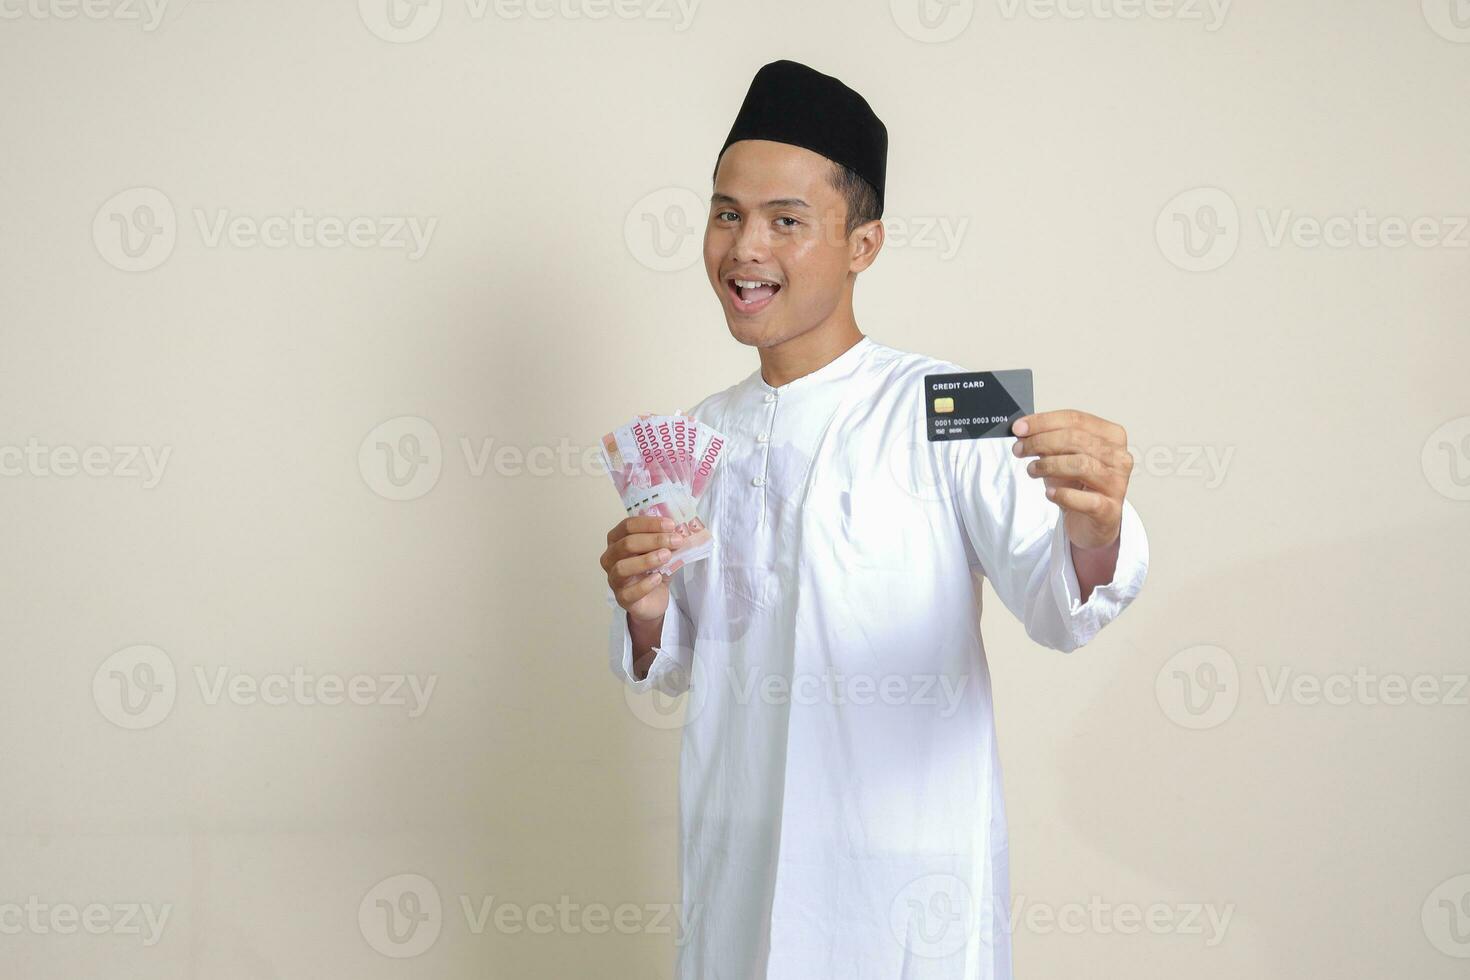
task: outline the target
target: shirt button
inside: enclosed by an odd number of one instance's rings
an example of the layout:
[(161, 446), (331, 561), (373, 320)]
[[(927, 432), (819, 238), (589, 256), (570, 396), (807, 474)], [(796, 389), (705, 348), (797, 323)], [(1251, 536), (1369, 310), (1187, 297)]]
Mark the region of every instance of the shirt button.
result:
[(768, 443), (770, 436), (766, 433), (759, 433), (757, 436), (758, 443)]
[(767, 393), (764, 398), (764, 401), (768, 403), (776, 401), (777, 397), (775, 393)]
[(758, 487), (762, 487), (765, 481), (762, 476), (756, 476), (751, 481), (753, 486)]

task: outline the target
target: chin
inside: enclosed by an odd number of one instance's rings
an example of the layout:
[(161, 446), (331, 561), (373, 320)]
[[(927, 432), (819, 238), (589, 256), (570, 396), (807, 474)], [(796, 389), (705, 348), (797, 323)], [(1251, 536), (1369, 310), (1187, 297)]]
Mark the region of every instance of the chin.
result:
[(753, 347), (762, 347), (771, 346), (774, 342), (772, 336), (779, 336), (779, 332), (770, 325), (754, 323), (747, 319), (734, 317), (727, 314), (727, 326), (733, 338), (741, 344)]

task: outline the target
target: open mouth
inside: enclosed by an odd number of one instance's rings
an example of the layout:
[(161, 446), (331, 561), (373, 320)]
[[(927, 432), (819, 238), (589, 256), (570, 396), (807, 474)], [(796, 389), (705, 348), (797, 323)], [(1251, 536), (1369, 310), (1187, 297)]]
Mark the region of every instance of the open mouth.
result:
[(756, 314), (769, 305), (781, 288), (779, 284), (768, 280), (731, 277), (725, 280), (726, 287), (732, 298), (732, 302), (737, 312), (744, 314)]

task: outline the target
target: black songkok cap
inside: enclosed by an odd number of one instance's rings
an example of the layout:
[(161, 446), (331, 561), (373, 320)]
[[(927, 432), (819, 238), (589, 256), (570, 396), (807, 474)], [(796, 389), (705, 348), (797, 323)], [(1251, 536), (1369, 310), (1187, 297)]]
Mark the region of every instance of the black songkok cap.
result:
[(790, 144), (809, 149), (851, 169), (870, 184), (876, 192), (881, 215), (884, 198), (887, 145), (887, 129), (863, 97), (837, 79), (794, 61), (780, 60), (764, 65), (754, 78), (719, 156), (734, 142), (742, 140), (766, 140)]

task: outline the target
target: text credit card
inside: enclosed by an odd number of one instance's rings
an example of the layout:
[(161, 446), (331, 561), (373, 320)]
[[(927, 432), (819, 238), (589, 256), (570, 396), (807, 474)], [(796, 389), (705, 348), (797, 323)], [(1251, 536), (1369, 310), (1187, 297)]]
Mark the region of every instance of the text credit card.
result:
[(924, 381), (928, 441), (935, 441), (1011, 436), (1011, 426), (1017, 418), (1034, 413), (1033, 378), (1029, 368), (997, 371), (926, 375)]

